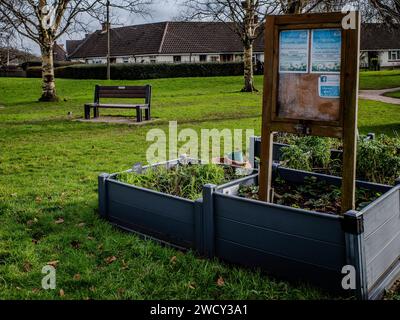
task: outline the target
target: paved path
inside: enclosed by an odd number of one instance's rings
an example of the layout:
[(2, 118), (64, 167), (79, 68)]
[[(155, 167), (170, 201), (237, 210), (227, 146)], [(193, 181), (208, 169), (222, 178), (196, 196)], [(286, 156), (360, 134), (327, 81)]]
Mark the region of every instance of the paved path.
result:
[(400, 87), (396, 88), (380, 90), (360, 90), (359, 96), (361, 99), (379, 101), (381, 102), (400, 105), (400, 99), (383, 96), (383, 94), (390, 92), (399, 91), (400, 91)]

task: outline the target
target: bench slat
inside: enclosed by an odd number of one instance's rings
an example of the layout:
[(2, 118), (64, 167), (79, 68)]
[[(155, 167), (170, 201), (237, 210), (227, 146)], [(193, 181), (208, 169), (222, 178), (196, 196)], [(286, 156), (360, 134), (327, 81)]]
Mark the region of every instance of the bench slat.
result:
[(85, 104), (85, 105), (90, 107), (107, 108), (129, 108), (133, 109), (138, 107), (142, 109), (148, 108), (148, 104), (137, 104), (133, 105), (125, 104), (98, 104), (92, 103), (90, 104)]
[(142, 98), (142, 99), (146, 98), (146, 95), (144, 94), (138, 93), (122, 92), (118, 92), (112, 93), (114, 92), (109, 92), (103, 93), (105, 92), (100, 92), (99, 94), (99, 98)]

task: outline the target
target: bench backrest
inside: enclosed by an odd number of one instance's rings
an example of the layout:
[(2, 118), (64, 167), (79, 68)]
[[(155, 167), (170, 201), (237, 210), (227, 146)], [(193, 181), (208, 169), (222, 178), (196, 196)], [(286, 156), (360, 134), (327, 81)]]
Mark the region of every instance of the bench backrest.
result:
[(145, 99), (145, 103), (150, 105), (151, 101), (151, 85), (141, 86), (102, 86), (96, 85), (95, 89), (95, 93), (94, 102), (99, 103), (101, 98), (125, 98), (134, 99), (141, 98)]

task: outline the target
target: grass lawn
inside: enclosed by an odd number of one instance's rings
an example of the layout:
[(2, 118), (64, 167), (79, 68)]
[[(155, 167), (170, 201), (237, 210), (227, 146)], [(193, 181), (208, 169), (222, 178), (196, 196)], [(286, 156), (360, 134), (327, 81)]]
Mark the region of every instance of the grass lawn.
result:
[[(241, 77), (169, 79), (142, 81), (123, 81), (123, 84), (140, 84), (149, 83), (153, 85), (153, 116), (159, 118), (159, 122), (142, 126), (113, 125), (76, 122), (72, 120), (83, 116), (83, 103), (92, 101), (94, 84), (118, 84), (122, 82), (57, 80), (58, 93), (64, 99), (55, 105), (36, 102), (40, 94), (40, 81), (36, 79), (0, 79), (0, 299), (228, 299), (325, 299), (327, 295), (314, 288), (300, 284), (291, 284), (271, 278), (255, 270), (248, 270), (198, 258), (191, 252), (184, 254), (117, 230), (97, 217), (97, 175), (102, 172), (116, 172), (130, 168), (134, 162), (145, 161), (145, 152), (150, 142), (146, 142), (146, 132), (155, 126), (166, 130), (169, 120), (177, 120), (180, 128), (191, 127), (198, 131), (202, 128), (253, 128), (259, 135), (262, 93), (252, 94), (239, 93)], [(362, 133), (375, 132), (393, 135), (400, 130), (400, 114), (398, 106), (366, 101), (361, 101), (359, 128)], [(42, 267), (52, 260), (57, 266), (57, 290), (47, 291), (41, 289)], [(261, 88), (262, 77), (256, 77), (257, 88)], [(224, 278), (224, 286), (216, 285), (219, 277)], [(103, 114), (113, 114), (111, 110), (102, 110)], [(133, 111), (121, 113), (133, 115)], [(72, 118), (66, 115), (72, 111)]]
[(360, 89), (367, 90), (378, 90), (383, 89), (400, 87), (400, 70), (393, 70), (389, 71), (380, 71), (378, 72), (370, 71), (360, 72)]
[(396, 98), (400, 99), (400, 91), (395, 91), (393, 92), (389, 92), (385, 94), (385, 96), (392, 97), (392, 98)]

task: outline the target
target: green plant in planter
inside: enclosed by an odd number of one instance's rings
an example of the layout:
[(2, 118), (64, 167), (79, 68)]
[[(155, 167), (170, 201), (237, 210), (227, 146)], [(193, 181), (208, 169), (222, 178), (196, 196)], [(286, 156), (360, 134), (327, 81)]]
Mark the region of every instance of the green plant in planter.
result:
[(211, 164), (200, 165), (196, 164), (190, 164), (188, 165), (178, 165), (172, 168), (168, 169), (162, 166), (149, 169), (140, 174), (134, 172), (122, 173), (117, 176), (117, 180), (133, 185), (188, 199), (193, 200), (201, 198), (204, 184), (211, 184), (220, 185), (238, 177), (235, 172), (235, 168)]
[(374, 140), (359, 141), (358, 145), (357, 160), (357, 177), (370, 181), (387, 184), (393, 184), (400, 175), (400, 139), (396, 138), (391, 138), (385, 135), (381, 135)]

